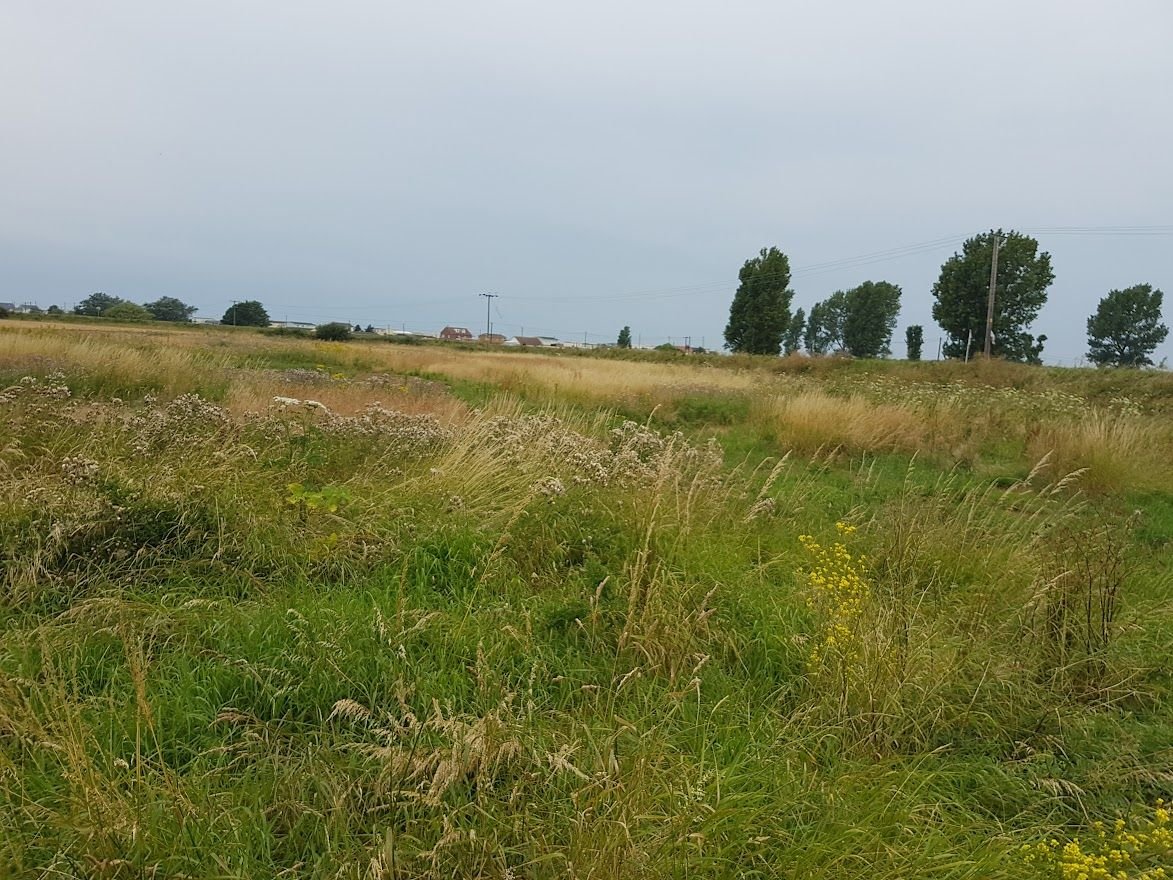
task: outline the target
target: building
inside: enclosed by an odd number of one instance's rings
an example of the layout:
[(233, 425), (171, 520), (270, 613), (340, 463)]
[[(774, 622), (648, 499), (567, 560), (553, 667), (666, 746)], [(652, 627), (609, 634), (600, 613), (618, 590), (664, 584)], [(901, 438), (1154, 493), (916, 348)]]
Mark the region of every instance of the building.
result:
[(474, 338), (472, 332), (466, 328), (460, 327), (446, 326), (441, 330), (439, 338), (443, 340), (456, 341), (470, 341)]
[(311, 322), (306, 322), (282, 320), (272, 320), (269, 326), (275, 328), (312, 330), (316, 329), (316, 325)]
[(15, 303), (11, 302), (0, 302), (0, 309), (10, 313), (14, 313), (17, 312), (17, 307)]
[(539, 347), (562, 347), (563, 343), (558, 338), (543, 336), (515, 336), (503, 343), (508, 346)]
[(505, 335), (494, 333), (482, 333), (477, 336), (477, 341), (481, 343), (494, 344), (503, 344), (507, 341)]

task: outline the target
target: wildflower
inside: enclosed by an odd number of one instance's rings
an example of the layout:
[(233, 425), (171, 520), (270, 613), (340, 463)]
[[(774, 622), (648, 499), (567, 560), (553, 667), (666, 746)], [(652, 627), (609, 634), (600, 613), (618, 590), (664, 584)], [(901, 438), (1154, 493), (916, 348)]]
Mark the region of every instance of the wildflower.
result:
[(99, 475), (100, 467), (97, 461), (80, 456), (72, 456), (62, 459), (60, 467), (65, 480), (69, 485), (82, 486), (94, 482)]
[[(837, 542), (826, 548), (809, 535), (800, 535), (798, 539), (813, 561), (805, 573), (809, 587), (808, 602), (819, 618), (820, 631), (814, 641), (809, 660), (812, 667), (818, 667), (824, 661), (835, 657), (845, 660), (857, 660), (860, 653), (860, 622), (871, 596), (871, 589), (862, 557), (854, 557), (844, 544)], [(851, 535), (855, 530), (854, 526), (839, 521), (836, 528), (842, 535)]]
[(531, 491), (545, 495), (550, 501), (559, 496), (565, 494), (565, 487), (562, 481), (556, 477), (548, 477), (535, 483), (531, 487)]

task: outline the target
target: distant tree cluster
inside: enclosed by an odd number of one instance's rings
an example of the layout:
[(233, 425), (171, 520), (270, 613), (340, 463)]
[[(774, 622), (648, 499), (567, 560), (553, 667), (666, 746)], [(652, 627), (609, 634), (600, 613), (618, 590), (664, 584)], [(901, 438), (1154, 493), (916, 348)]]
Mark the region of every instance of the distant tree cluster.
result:
[[(946, 357), (967, 358), (985, 351), (991, 284), (994, 292), (989, 349), (992, 357), (1039, 364), (1047, 336), (1029, 331), (1044, 303), (1054, 278), (1050, 257), (1030, 235), (997, 229), (971, 237), (943, 265), (933, 289), (932, 315), (946, 334), (942, 350)], [(888, 357), (900, 309), (901, 288), (887, 281), (866, 281), (854, 288), (837, 291), (811, 306), (808, 315), (800, 308), (792, 315), (789, 258), (773, 246), (743, 264), (725, 332), (726, 349), (749, 354), (792, 355), (803, 349), (812, 356), (840, 353), (862, 358)], [(1144, 366), (1152, 364), (1150, 354), (1168, 337), (1169, 329), (1161, 320), (1162, 292), (1145, 283), (1108, 292), (1087, 322), (1089, 361), (1102, 366)], [(921, 360), (925, 329), (919, 324), (906, 327), (905, 336), (907, 359)]]
[[(72, 310), (75, 315), (106, 318), (123, 321), (148, 321), (152, 320), (176, 322), (189, 322), (197, 310), (197, 307), (187, 305), (177, 298), (164, 296), (154, 301), (140, 305), (125, 299), (97, 291), (84, 299)], [(59, 308), (51, 306), (49, 314), (63, 314)]]

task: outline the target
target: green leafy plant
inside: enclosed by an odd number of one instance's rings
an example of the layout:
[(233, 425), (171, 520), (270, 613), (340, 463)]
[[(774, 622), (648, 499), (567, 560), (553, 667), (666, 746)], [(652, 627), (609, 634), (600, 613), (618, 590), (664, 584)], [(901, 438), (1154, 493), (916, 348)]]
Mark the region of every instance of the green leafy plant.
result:
[(301, 483), (291, 483), (286, 485), (287, 493), (285, 499), (286, 504), (297, 509), (301, 518), (305, 520), (309, 511), (322, 511), (334, 515), (352, 499), (349, 492), (344, 486), (328, 485), (316, 489), (308, 487)]

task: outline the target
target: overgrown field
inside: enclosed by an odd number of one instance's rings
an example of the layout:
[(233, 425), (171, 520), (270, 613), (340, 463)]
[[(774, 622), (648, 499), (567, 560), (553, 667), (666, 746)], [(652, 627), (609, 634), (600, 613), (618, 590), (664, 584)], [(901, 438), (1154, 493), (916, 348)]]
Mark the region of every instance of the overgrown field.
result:
[(588, 358), (365, 342), (327, 344), (239, 330), (137, 328), (0, 324), (0, 876), (311, 878), (1158, 878), (1173, 872), (1173, 830), (1164, 801), (1173, 797), (1173, 384), (1168, 374), (1031, 369), (1014, 365)]

